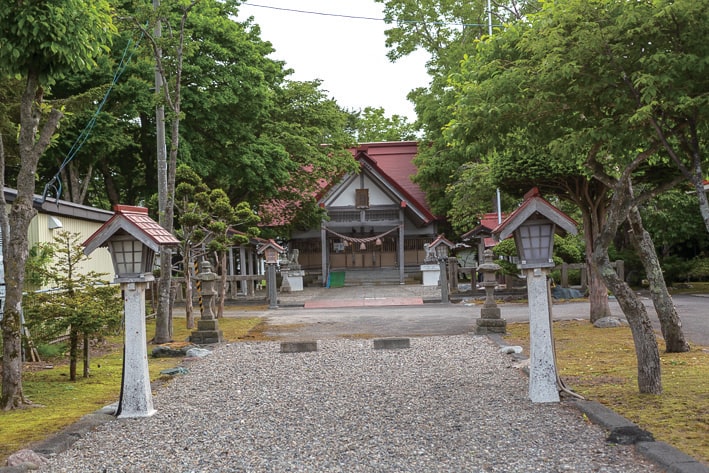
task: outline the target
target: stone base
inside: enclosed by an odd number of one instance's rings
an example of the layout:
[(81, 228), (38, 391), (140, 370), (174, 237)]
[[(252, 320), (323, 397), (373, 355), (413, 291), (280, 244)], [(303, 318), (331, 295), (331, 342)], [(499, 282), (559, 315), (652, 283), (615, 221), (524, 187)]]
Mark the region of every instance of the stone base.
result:
[(423, 286), (438, 286), (440, 278), (440, 266), (436, 264), (425, 264), (420, 266), (422, 273), (422, 280)]
[(500, 319), (501, 317), (501, 312), (499, 307), (482, 307), (481, 310), (481, 318), (484, 319)]
[(296, 276), (289, 274), (284, 274), (281, 289), (282, 292), (302, 292), (304, 289), (302, 276)]
[(192, 332), (189, 339), (190, 342), (198, 345), (202, 345), (222, 343), (224, 339), (222, 331), (218, 327), (218, 319), (208, 319), (206, 320), (197, 320), (197, 330)]
[(476, 334), (481, 335), (492, 333), (499, 333), (503, 334), (506, 333), (506, 320), (499, 318), (482, 318), (476, 320)]

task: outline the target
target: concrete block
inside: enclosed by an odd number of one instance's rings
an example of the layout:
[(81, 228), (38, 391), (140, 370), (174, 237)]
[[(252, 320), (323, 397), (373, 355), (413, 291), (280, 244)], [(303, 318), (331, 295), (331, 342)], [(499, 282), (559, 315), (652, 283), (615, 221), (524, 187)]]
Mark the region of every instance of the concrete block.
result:
[(373, 349), (399, 349), (410, 348), (410, 338), (386, 338), (384, 339), (373, 339)]
[(197, 323), (197, 330), (200, 331), (214, 331), (218, 330), (218, 323), (217, 319), (208, 319), (206, 320), (198, 320)]
[(318, 350), (317, 341), (298, 341), (296, 342), (281, 342), (281, 353), (294, 353), (313, 352)]

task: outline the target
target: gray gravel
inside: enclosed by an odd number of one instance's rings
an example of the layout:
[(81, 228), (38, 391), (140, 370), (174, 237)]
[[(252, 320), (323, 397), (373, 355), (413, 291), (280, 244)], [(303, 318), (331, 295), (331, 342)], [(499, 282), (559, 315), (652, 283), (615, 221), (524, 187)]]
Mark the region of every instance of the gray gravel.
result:
[(409, 349), (373, 350), (371, 340), (321, 340), (317, 353), (281, 354), (278, 342), (242, 343), (222, 346), (206, 359), (189, 362), (190, 373), (180, 377), (159, 390), (154, 399), (157, 413), (149, 419), (113, 421), (105, 424), (54, 458), (41, 471), (64, 472), (495, 472), (656, 472), (661, 470), (637, 455), (632, 446), (616, 446), (605, 443), (606, 432), (585, 420), (579, 412), (564, 404), (533, 404), (526, 399), (527, 379), (486, 337), (457, 336), (413, 338)]

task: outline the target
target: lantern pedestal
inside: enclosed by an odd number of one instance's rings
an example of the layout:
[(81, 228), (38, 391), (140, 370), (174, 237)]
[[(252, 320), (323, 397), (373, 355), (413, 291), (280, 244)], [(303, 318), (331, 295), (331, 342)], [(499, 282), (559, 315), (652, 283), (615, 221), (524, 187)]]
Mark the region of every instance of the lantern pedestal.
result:
[(443, 303), (449, 303), (449, 288), (447, 275), (448, 271), (447, 262), (447, 257), (439, 257), (440, 275), (441, 301)]
[(422, 274), (422, 282), (423, 286), (438, 286), (440, 278), (440, 266), (437, 264), (424, 264), (420, 266)]
[(559, 402), (560, 400), (557, 384), (555, 360), (552, 340), (547, 275), (547, 270), (541, 268), (525, 269), (527, 285), (530, 316), (530, 360), (529, 397), (534, 403), (553, 402)]
[(222, 343), (224, 341), (222, 332), (219, 328), (217, 319), (212, 320), (197, 320), (197, 330), (192, 332), (189, 339), (191, 343), (199, 345), (206, 345)]
[(121, 287), (124, 295), (125, 315), (125, 336), (122, 383), (117, 417), (124, 418), (148, 417), (153, 415), (156, 411), (153, 407), (152, 393), (148, 368), (146, 331), (145, 322), (145, 293), (147, 282), (121, 282)]

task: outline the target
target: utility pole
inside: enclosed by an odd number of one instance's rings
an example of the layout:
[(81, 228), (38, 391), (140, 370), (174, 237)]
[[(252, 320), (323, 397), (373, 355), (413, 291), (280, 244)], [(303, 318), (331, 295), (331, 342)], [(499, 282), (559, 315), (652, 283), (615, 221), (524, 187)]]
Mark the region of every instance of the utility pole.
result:
[(487, 0), (488, 20), (488, 27), (489, 35), (492, 36), (493, 32), (492, 19), (491, 0)]
[[(167, 195), (167, 158), (165, 134), (165, 116), (164, 105), (161, 100), (156, 106), (156, 123), (157, 145), (157, 163), (158, 185), (159, 211), (159, 222), (161, 226), (165, 226), (165, 211)], [(156, 60), (155, 71), (155, 89), (158, 96), (162, 93), (163, 81), (162, 75), (157, 61)], [(158, 16), (155, 27), (154, 34), (157, 43), (160, 41), (161, 33), (161, 22)], [(153, 6), (156, 13), (159, 13), (160, 0), (153, 0)], [(158, 57), (161, 57), (162, 50), (159, 46), (155, 49)]]
[[(163, 228), (167, 228), (167, 171), (167, 158), (165, 128), (165, 113), (164, 104), (160, 95), (164, 86), (163, 76), (159, 65), (161, 61), (162, 50), (159, 44), (161, 36), (160, 0), (153, 0), (153, 6), (157, 16), (154, 34), (156, 42), (155, 89), (159, 101), (156, 107), (157, 162), (159, 223)], [(171, 251), (163, 247), (160, 252), (160, 279), (157, 285), (158, 295), (158, 302), (156, 320), (155, 342), (162, 343), (171, 341), (170, 305)]]

